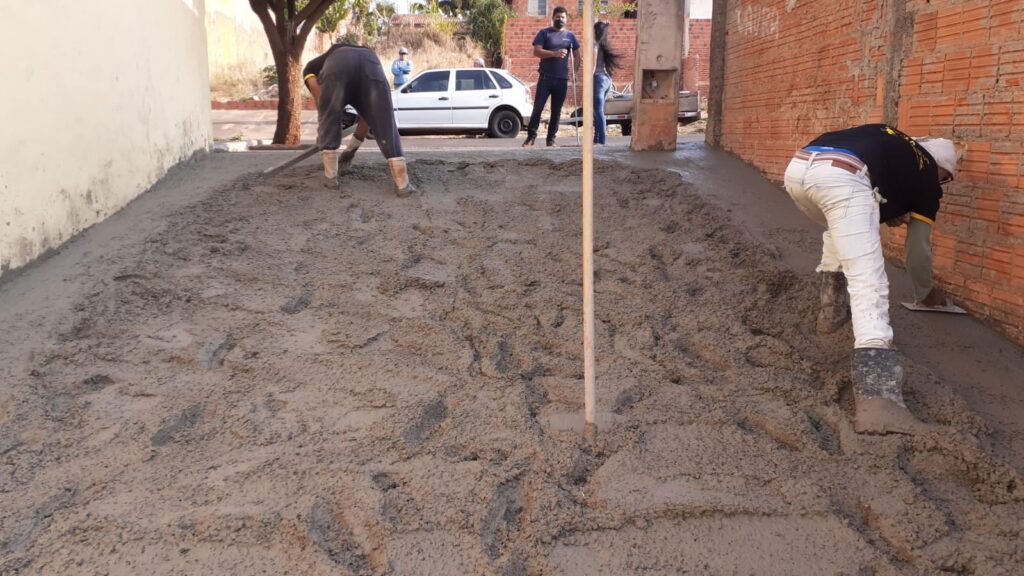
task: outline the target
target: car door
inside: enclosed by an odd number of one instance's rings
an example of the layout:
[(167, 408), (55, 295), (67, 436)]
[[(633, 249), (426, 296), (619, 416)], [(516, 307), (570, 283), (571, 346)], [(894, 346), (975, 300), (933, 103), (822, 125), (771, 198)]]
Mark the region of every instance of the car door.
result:
[(452, 122), (452, 108), (450, 83), (451, 70), (433, 70), (421, 73), (400, 89), (392, 93), (396, 119), (399, 128), (414, 128), (450, 126)]
[(461, 127), (487, 127), (491, 110), (501, 102), (501, 92), (484, 68), (455, 70), (454, 89), (452, 93), (452, 103), (453, 125)]

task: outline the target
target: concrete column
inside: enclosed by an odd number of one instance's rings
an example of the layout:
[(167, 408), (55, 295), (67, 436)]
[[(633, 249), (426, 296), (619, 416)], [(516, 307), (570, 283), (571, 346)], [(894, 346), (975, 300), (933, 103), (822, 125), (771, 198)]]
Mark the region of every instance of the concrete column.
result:
[(682, 38), (689, 33), (685, 26), (687, 0), (643, 0), (639, 5), (636, 41), (636, 55), (633, 104), (631, 149), (635, 151), (656, 150), (675, 150), (677, 137), (678, 107), (678, 95), (681, 78), (681, 58), (684, 43)]
[(721, 127), (723, 112), (723, 98), (725, 73), (728, 0), (713, 0), (712, 7), (712, 26), (710, 50), (708, 106), (707, 111), (707, 125), (705, 137), (706, 143), (715, 147), (720, 147), (722, 132)]

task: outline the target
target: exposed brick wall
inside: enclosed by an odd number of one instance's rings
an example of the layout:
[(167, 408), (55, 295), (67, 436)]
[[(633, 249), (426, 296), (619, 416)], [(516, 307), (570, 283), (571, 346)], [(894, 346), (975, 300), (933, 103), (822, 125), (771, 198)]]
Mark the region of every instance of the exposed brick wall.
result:
[[(787, 12), (787, 0), (738, 0), (729, 3), (723, 96), (722, 146), (761, 168), (769, 178), (779, 181), (793, 150), (821, 132), (888, 118), (907, 134), (941, 136), (955, 140), (963, 153), (956, 182), (947, 185), (933, 238), (936, 276), (943, 287), (975, 315), (987, 320), (1017, 342), (1024, 344), (1024, 63), (1024, 3), (1019, 0), (971, 1), (944, 0), (893, 2), (800, 3), (798, 8)], [(903, 232), (888, 230), (883, 235), (888, 255), (902, 258)], [(904, 4), (905, 14), (892, 15), (889, 11)]]
[[(551, 24), (548, 17), (520, 17), (510, 19), (506, 25), (504, 54), (506, 59), (505, 66), (515, 75), (532, 86), (537, 82), (538, 59), (532, 55), (532, 41), (539, 30)], [(700, 90), (702, 105), (706, 97), (708, 85), (708, 64), (710, 57), (710, 20), (690, 20), (690, 56), (681, 55), (684, 72), (679, 89)], [(618, 89), (634, 81), (634, 74), (637, 19), (614, 18), (610, 21), (610, 42), (613, 48), (624, 55), (623, 61), (624, 67), (613, 73), (613, 82)], [(582, 43), (582, 32), (573, 23), (579, 24), (580, 19), (571, 19), (569, 28), (574, 31)], [(577, 99), (582, 97), (582, 78), (577, 78)], [(521, 9), (517, 8), (517, 13), (525, 14), (525, 4)], [(567, 97), (567, 102), (571, 104), (572, 94)]]
[(683, 69), (684, 73), (683, 90), (697, 91), (699, 93), (702, 107), (706, 105), (709, 83), (710, 46), (711, 32), (711, 20), (702, 20), (690, 19), (689, 26), (689, 54), (683, 56)]

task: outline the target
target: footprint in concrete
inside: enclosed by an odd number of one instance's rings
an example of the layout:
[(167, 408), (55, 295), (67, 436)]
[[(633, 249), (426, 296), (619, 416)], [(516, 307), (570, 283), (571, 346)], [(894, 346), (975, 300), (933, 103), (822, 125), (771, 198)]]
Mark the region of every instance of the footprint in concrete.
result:
[(501, 576), (528, 576), (529, 572), (526, 560), (523, 553), (515, 552), (502, 568), (500, 572)]
[(307, 531), (310, 537), (334, 564), (342, 567), (355, 575), (373, 574), (373, 571), (366, 556), (354, 539), (351, 530), (344, 522), (343, 518), (339, 514), (332, 511), (327, 503), (318, 499), (313, 505), (309, 512), (307, 520)]
[(631, 386), (620, 391), (617, 395), (613, 403), (612, 412), (620, 415), (626, 412), (633, 406), (644, 399), (649, 394), (648, 389), (640, 386)]
[(200, 365), (204, 368), (209, 369), (214, 369), (218, 368), (222, 365), (225, 358), (236, 346), (236, 342), (233, 336), (229, 333), (220, 338), (209, 342), (202, 347), (199, 354)]
[(312, 292), (306, 291), (295, 298), (291, 299), (280, 307), (280, 310), (285, 313), (291, 315), (295, 314), (305, 309), (310, 305), (312, 297)]
[(151, 444), (157, 447), (165, 445), (172, 441), (177, 433), (194, 428), (202, 419), (204, 410), (202, 404), (195, 404), (185, 410), (172, 422), (159, 429), (151, 438)]
[(509, 361), (512, 355), (512, 345), (505, 339), (503, 338), (499, 340), (497, 348), (492, 356), (491, 360), (495, 368), (499, 374), (506, 374), (509, 370)]
[[(73, 488), (63, 488), (45, 500), (33, 511), (32, 516), (19, 526), (6, 526), (6, 533), (0, 541), (0, 555), (6, 556), (12, 553), (19, 552), (32, 544), (38, 534), (49, 526), (55, 514), (71, 506), (74, 502), (77, 490)], [(0, 569), (10, 567), (9, 563), (0, 564)]]
[(102, 374), (94, 374), (80, 381), (80, 387), (87, 392), (96, 392), (105, 388), (113, 383), (113, 379), (106, 375)]
[(62, 420), (70, 414), (74, 405), (74, 398), (71, 394), (63, 393), (58, 393), (50, 398), (47, 404), (47, 411), (50, 417), (58, 420)]
[(523, 502), (516, 482), (512, 481), (499, 486), (496, 490), (482, 524), (481, 531), (481, 542), (487, 556), (492, 560), (497, 559), (517, 526), (519, 516), (523, 508)]
[(448, 417), (448, 410), (446, 404), (442, 399), (438, 398), (427, 404), (423, 409), (418, 420), (406, 428), (402, 433), (402, 438), (410, 448), (415, 448), (421, 445), (440, 425)]
[(830, 424), (815, 416), (808, 414), (808, 419), (815, 434), (819, 447), (830, 455), (835, 455), (840, 454), (841, 448), (837, 433)]

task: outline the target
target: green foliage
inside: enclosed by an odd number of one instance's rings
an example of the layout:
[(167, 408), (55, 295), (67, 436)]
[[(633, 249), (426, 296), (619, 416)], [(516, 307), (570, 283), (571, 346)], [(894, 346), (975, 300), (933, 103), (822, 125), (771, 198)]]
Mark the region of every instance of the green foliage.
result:
[(609, 17), (620, 18), (624, 17), (630, 14), (635, 18), (638, 5), (638, 2), (614, 2), (604, 3), (600, 0), (594, 0), (593, 11), (596, 21), (599, 15), (604, 19)]
[(278, 74), (276, 65), (271, 64), (262, 68), (260, 72), (260, 76), (264, 87), (268, 87), (278, 82)]
[(352, 6), (348, 0), (342, 0), (334, 3), (317, 23), (316, 28), (319, 32), (327, 34), (332, 34), (337, 30), (340, 23), (347, 19), (352, 11)]
[(467, 15), (466, 19), (470, 37), (488, 51), (496, 65), (500, 64), (502, 57), (502, 51), (504, 44), (504, 33), (506, 21), (515, 15), (503, 0), (475, 0)]

